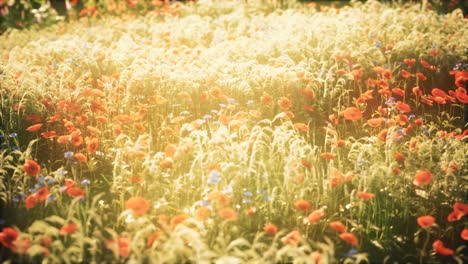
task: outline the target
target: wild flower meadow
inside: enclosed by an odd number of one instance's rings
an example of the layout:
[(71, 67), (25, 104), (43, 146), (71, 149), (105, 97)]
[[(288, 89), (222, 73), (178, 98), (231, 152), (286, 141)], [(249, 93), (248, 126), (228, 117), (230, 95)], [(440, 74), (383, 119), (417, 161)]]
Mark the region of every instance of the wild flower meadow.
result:
[(458, 9), (443, 16), (421, 4), (384, 4), (374, 1), (339, 8), (289, 2), (280, 9), (276, 2), (203, 1), (170, 4), (141, 16), (130, 12), (119, 16), (81, 14), (81, 18), (37, 30), (11, 30), (0, 36), (0, 260), (9, 263), (343, 263), (466, 263), (468, 232), (467, 143), (468, 21)]

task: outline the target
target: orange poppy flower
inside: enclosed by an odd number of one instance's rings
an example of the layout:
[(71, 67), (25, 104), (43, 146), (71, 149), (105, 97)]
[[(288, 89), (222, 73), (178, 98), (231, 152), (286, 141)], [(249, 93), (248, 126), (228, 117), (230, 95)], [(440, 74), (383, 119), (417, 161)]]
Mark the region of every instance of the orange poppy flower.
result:
[(277, 225), (271, 224), (273, 223), (269, 223), (265, 225), (263, 229), (265, 233), (273, 235), (277, 233), (278, 229), (276, 226)]
[(396, 152), (394, 156), (396, 161), (400, 163), (403, 163), (404, 162), (406, 158), (404, 154), (400, 152)]
[(305, 96), (307, 101), (310, 101), (314, 99), (315, 98), (315, 94), (314, 90), (313, 90), (309, 88), (303, 88), (305, 89), (300, 89), (299, 93), (304, 96)]
[(320, 156), (325, 159), (328, 160), (333, 160), (335, 159), (335, 155), (329, 152), (323, 152), (325, 153), (321, 153)]
[(43, 138), (49, 139), (55, 137), (56, 133), (55, 131), (45, 131), (47, 132), (42, 132), (41, 135)]
[(145, 199), (142, 197), (133, 197), (131, 198), (125, 202), (125, 209), (127, 210), (131, 210), (132, 214), (135, 216), (141, 216), (145, 214), (149, 211), (150, 207), (150, 203)]
[(248, 208), (245, 212), (246, 215), (249, 216), (253, 216), (257, 211), (256, 207), (252, 207)]
[(91, 138), (87, 137), (85, 141), (86, 141), (87, 149), (88, 153), (92, 153), (96, 152), (99, 145), (99, 141), (98, 139), (93, 137)]
[(411, 109), (409, 105), (403, 102), (399, 101), (397, 101), (396, 105), (396, 109), (402, 113), (407, 113), (411, 111)]
[(328, 115), (330, 116), (328, 117), (332, 125), (337, 125), (339, 123), (337, 118), (335, 114), (330, 114), (332, 115)]
[(237, 214), (235, 210), (231, 208), (227, 207), (228, 208), (223, 208), (218, 211), (218, 216), (224, 220), (227, 221), (233, 221), (237, 220)]
[(101, 132), (98, 128), (91, 126), (87, 126), (87, 129), (91, 134), (96, 135), (101, 133)]
[(423, 228), (428, 228), (434, 225), (435, 223), (435, 218), (429, 215), (425, 215), (427, 216), (421, 216), (417, 218), (417, 223)]
[(173, 168), (173, 159), (169, 157), (167, 158), (166, 158), (160, 162), (160, 165), (162, 168), (171, 169)]
[(371, 199), (375, 197), (375, 194), (367, 192), (357, 192), (357, 194), (360, 198), (364, 200), (367, 200)]
[(308, 215), (307, 220), (310, 223), (314, 223), (318, 221), (319, 219), (325, 215), (323, 209), (319, 209), (315, 210)]
[(370, 127), (375, 127), (373, 128), (381, 126), (384, 122), (384, 120), (381, 116), (380, 118), (373, 118), (368, 120), (367, 123)]
[(427, 170), (420, 170), (422, 171), (418, 171), (415, 175), (413, 183), (414, 185), (419, 186), (425, 185), (431, 182), (433, 177), (432, 173)]
[(311, 206), (309, 202), (303, 199), (301, 199), (297, 201), (294, 204), (295, 208), (299, 209), (300, 210), (306, 211), (311, 209)]
[(340, 238), (346, 242), (347, 243), (356, 246), (359, 244), (358, 238), (353, 234), (348, 232), (345, 232), (340, 234)]
[(343, 111), (343, 115), (345, 120), (350, 120), (354, 121), (358, 120), (362, 118), (362, 113), (358, 108), (354, 107), (348, 107)]
[(82, 136), (72, 136), (71, 139), (71, 144), (75, 146), (80, 146), (83, 142), (83, 140)]
[(70, 235), (75, 233), (78, 229), (78, 225), (76, 223), (70, 222), (62, 226), (59, 232), (59, 234), (64, 235)]
[(131, 250), (129, 245), (130, 243), (130, 238), (126, 237), (120, 237), (114, 240), (110, 240), (106, 242), (106, 248), (107, 248), (112, 251), (117, 255), (121, 257), (125, 257), (129, 256)]
[(354, 69), (351, 71), (352, 79), (352, 80), (359, 81), (362, 79), (363, 75), (363, 71), (360, 67), (359, 69)]
[(285, 236), (281, 238), (281, 240), (284, 244), (293, 246), (297, 246), (300, 242), (301, 238), (301, 235), (299, 231), (297, 230), (295, 230), (289, 233)]
[(302, 123), (294, 123), (294, 126), (293, 124), (294, 129), (299, 131), (302, 132), (307, 132), (308, 130), (308, 126), (306, 124)]
[(41, 168), (39, 164), (36, 161), (32, 160), (26, 160), (25, 164), (23, 166), (23, 170), (29, 175), (33, 177), (37, 176), (40, 172)]
[(199, 221), (203, 221), (209, 218), (210, 216), (210, 211), (208, 207), (203, 206), (198, 208), (197, 209), (195, 213), (195, 218)]
[(72, 138), (68, 135), (63, 135), (65, 136), (60, 136), (57, 138), (57, 142), (60, 144), (64, 144), (69, 142), (71, 139)]
[(85, 163), (87, 162), (87, 158), (84, 154), (80, 153), (76, 153), (74, 156), (76, 159), (77, 160), (80, 162)]
[(277, 102), (280, 108), (284, 111), (288, 110), (292, 105), (291, 101), (286, 97), (281, 97)]
[(450, 256), (454, 254), (454, 251), (451, 249), (445, 247), (443, 242), (441, 240), (437, 240), (433, 242), (432, 247), (434, 251), (440, 255), (446, 256)]
[(26, 128), (27, 131), (31, 132), (35, 132), (39, 130), (40, 130), (43, 125), (44, 124), (34, 124), (36, 125), (32, 125)]
[(25, 199), (25, 207), (29, 209), (33, 208), (37, 205), (39, 201), (37, 195), (35, 193), (28, 195)]
[(329, 223), (329, 226), (334, 230), (339, 233), (343, 233), (347, 232), (347, 229), (345, 225), (340, 221), (333, 221)]
[(187, 219), (190, 217), (184, 214), (178, 214), (173, 217), (170, 222), (170, 228), (173, 232), (178, 225), (182, 223)]
[(153, 245), (155, 241), (159, 240), (160, 238), (164, 236), (164, 232), (163, 232), (159, 230), (150, 234), (147, 240), (146, 246), (149, 248)]

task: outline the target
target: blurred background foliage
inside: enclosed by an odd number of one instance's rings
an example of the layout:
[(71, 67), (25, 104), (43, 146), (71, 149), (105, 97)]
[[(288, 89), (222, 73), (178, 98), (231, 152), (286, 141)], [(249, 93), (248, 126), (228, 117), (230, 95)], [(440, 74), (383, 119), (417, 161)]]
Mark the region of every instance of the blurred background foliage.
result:
[[(82, 17), (95, 17), (103, 15), (143, 14), (149, 12), (161, 12), (168, 11), (170, 5), (180, 3), (189, 2), (191, 1), (148, 0), (0, 0), (0, 35), (10, 29), (21, 29), (35, 27), (44, 27), (65, 20), (73, 20)], [(466, 17), (468, 13), (468, 0), (427, 0), (429, 8), (433, 9), (440, 13), (446, 13), (454, 11), (456, 9), (460, 9)], [(350, 0), (335, 1), (285, 0), (264, 0), (279, 8), (287, 8), (292, 3), (313, 4), (320, 8), (320, 6), (330, 6), (339, 8), (350, 4)], [(419, 3), (427, 1), (403, 0), (381, 0), (382, 3), (391, 4)]]

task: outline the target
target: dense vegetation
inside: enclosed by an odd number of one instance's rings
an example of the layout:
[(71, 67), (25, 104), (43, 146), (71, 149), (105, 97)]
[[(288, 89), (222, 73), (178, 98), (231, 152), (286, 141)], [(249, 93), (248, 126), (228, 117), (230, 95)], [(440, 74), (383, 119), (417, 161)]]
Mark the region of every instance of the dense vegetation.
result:
[(338, 9), (290, 2), (284, 10), (269, 2), (199, 1), (195, 3), (164, 5), (142, 16), (122, 8), (120, 16), (86, 14), (79, 19), (56, 23), (43, 29), (10, 30), (0, 37), (0, 252), (2, 261), (19, 262), (45, 261), (54, 262), (208, 262), (233, 263), (297, 262), (303, 263), (366, 262), (458, 263), (467, 262), (467, 134), (464, 108), (468, 102), (468, 21), (459, 10), (442, 16), (421, 4), (388, 5), (372, 1)]

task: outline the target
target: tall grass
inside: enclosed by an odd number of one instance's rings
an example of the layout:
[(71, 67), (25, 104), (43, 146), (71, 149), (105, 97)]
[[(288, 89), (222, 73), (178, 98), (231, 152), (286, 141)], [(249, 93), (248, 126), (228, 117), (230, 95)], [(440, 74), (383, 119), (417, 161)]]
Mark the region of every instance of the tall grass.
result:
[[(2, 260), (25, 262), (45, 260), (53, 262), (248, 262), (256, 263), (275, 262), (320, 263), (349, 262), (466, 262), (466, 248), (460, 232), (466, 231), (466, 129), (461, 118), (463, 96), (449, 70), (466, 70), (468, 44), (466, 37), (467, 21), (457, 12), (442, 16), (419, 5), (387, 6), (372, 0), (339, 9), (294, 5), (282, 11), (267, 3), (252, 3), (199, 1), (193, 4), (177, 5), (171, 14), (151, 13), (144, 16), (87, 18), (37, 31), (12, 31), (0, 37), (1, 153), (0, 181), (3, 231), (0, 241), (5, 241), (6, 227), (13, 227), (20, 234), (12, 243), (2, 242)], [(36, 176), (23, 166), (29, 160), (37, 161), (41, 168)], [(418, 217), (433, 215), (436, 225), (418, 226)], [(439, 238), (454, 253), (443, 255), (440, 247), (430, 247)], [(345, 224), (347, 232), (342, 234), (329, 227), (334, 220)], [(47, 187), (48, 193), (31, 207), (31, 197), (39, 199), (38, 189)], [(426, 169), (433, 177), (422, 184), (417, 175)], [(440, 100), (434, 93), (436, 86), (450, 94)], [(419, 86), (424, 96), (413, 94), (414, 86)], [(452, 211), (457, 213), (458, 219), (446, 220)], [(414, 67), (404, 60), (414, 58)], [(402, 69), (412, 74), (404, 79)], [(265, 227), (273, 223), (278, 230)], [(359, 238), (355, 244), (350, 236)]]

